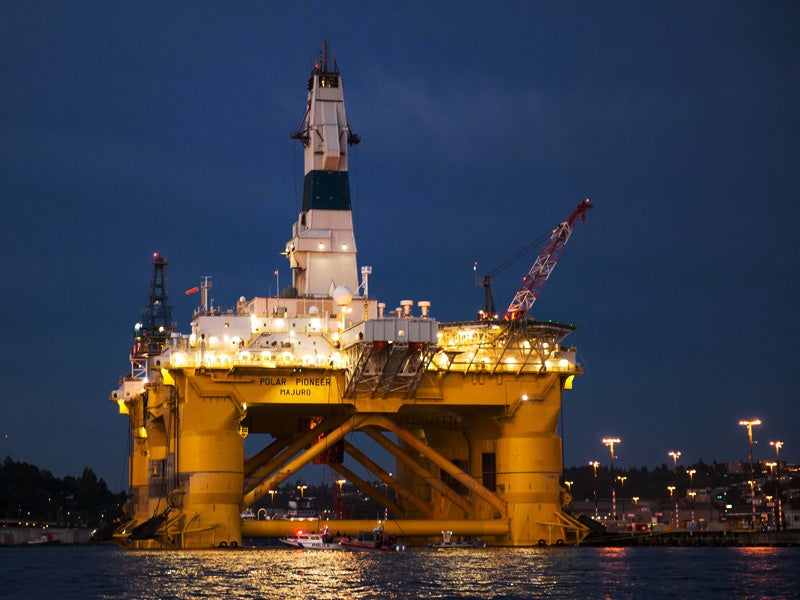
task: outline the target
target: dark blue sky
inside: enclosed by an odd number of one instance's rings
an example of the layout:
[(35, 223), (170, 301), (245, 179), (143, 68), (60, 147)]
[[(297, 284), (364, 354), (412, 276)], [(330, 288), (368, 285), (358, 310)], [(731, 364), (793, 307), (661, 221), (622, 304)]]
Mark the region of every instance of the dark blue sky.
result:
[[(132, 329), (145, 301), (153, 250), (169, 257), (170, 292), (180, 330), (186, 331), (194, 302), (182, 292), (212, 274), (216, 304), (276, 291), (273, 270), (280, 267), (282, 286), (291, 277), (281, 251), (300, 207), (302, 147), (288, 137), (304, 116), (306, 78), (322, 40), (329, 39), (343, 75), (349, 122), (364, 141), (351, 153), (351, 182), (360, 263), (373, 266), (369, 292), (394, 307), (401, 298), (429, 299), (439, 320), (470, 319), (483, 304), (482, 290), (474, 285), (472, 263), (487, 272), (565, 217), (586, 196), (597, 205), (575, 234), (532, 312), (535, 317), (579, 324), (571, 339), (587, 372), (564, 397), (565, 464), (609, 459), (600, 437), (617, 434), (620, 467), (661, 465), (670, 450), (682, 450), (682, 461), (747, 459), (747, 439), (738, 419), (758, 416), (756, 458), (772, 457), (769, 440), (782, 439), (785, 459), (800, 461), (800, 387), (797, 380), (800, 151), (800, 5), (794, 2), (722, 2), (406, 2), (398, 3), (326, 2), (6, 2), (0, 20), (0, 151), (3, 373), (0, 453), (67, 475), (91, 465), (115, 490), (123, 487), (127, 421), (106, 398), (127, 368)], [(529, 264), (526, 259), (495, 279), (495, 298), (502, 307), (509, 302)]]

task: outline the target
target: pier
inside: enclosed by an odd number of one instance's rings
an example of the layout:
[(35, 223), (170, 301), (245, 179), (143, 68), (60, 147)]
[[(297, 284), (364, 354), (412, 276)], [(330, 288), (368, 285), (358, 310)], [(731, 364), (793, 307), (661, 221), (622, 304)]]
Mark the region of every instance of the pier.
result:
[(731, 530), (713, 531), (691, 531), (683, 530), (643, 532), (628, 532), (612, 534), (591, 535), (583, 541), (582, 546), (611, 546), (615, 547), (626, 546), (696, 546), (708, 547), (712, 546), (775, 547), (800, 546), (800, 530), (778, 531)]

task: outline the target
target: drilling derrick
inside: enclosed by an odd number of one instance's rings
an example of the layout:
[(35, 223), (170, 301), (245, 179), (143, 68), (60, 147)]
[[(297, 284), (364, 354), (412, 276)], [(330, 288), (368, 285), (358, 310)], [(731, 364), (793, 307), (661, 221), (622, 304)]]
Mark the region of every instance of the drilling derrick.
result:
[[(339, 490), (334, 508), (339, 519), (329, 527), (352, 535), (375, 526), (374, 521), (351, 521), (340, 491), (344, 483), (379, 503), (389, 517), (382, 525), (388, 535), (401, 535), (418, 544), (445, 531), (485, 537), (492, 545), (523, 546), (580, 542), (588, 530), (561, 510), (570, 498), (561, 485), (561, 441), (557, 433), (562, 392), (581, 371), (574, 348), (563, 343), (574, 326), (526, 319), (526, 308), (507, 311), (508, 319), (439, 323), (427, 300), (401, 299), (393, 310), (369, 295), (370, 266), (358, 268), (348, 175), (348, 151), (359, 139), (349, 128), (345, 112), (342, 77), (325, 44), (308, 78), (305, 114), (293, 137), (304, 145), (303, 205), (282, 252), (292, 272), (292, 284), (272, 297), (240, 297), (233, 308), (207, 307), (205, 296), (186, 333), (171, 332), (164, 267), (157, 261), (140, 339), (147, 373), (126, 379), (110, 396), (130, 421), (134, 444), (130, 455), (132, 500), (131, 520), (114, 534), (120, 545), (138, 548), (202, 548), (240, 545), (243, 538), (276, 537), (295, 532), (292, 521), (241, 519), (241, 512), (273, 498), (276, 489), (311, 463), (332, 471)], [(550, 272), (570, 231), (556, 235), (543, 268), (532, 274), (537, 281)], [(352, 438), (356, 434), (381, 448), (380, 456), (367, 454)], [(383, 493), (356, 472), (355, 462), (383, 487)], [(258, 449), (245, 458), (245, 438)], [(306, 523), (304, 530), (321, 530), (323, 523)], [(526, 303), (541, 287), (529, 284)], [(202, 283), (204, 294), (210, 286), (207, 276)]]
[(172, 319), (172, 307), (168, 305), (167, 282), (167, 272), (168, 260), (157, 252), (153, 254), (153, 273), (150, 281), (147, 304), (143, 309), (141, 315), (141, 322), (135, 325), (135, 336), (137, 348), (135, 354), (148, 355), (154, 355), (159, 354), (169, 338), (174, 326)]

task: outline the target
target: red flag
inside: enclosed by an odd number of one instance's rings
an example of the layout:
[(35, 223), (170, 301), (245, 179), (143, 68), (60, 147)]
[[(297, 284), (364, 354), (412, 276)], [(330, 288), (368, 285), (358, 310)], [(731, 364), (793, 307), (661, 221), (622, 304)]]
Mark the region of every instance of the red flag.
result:
[(195, 293), (199, 291), (199, 287), (195, 286), (197, 287), (194, 287), (185, 291), (185, 294), (188, 295)]

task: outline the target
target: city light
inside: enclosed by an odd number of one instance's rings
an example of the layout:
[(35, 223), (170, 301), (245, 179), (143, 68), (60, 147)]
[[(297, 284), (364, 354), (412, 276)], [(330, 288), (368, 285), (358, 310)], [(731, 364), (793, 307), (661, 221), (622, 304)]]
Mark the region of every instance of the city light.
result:
[[(754, 472), (753, 447), (753, 427), (761, 425), (761, 419), (751, 419), (749, 420), (740, 420), (739, 425), (747, 428), (749, 444), (749, 452), (750, 472), (751, 480), (755, 479)], [(751, 486), (751, 495), (752, 517), (751, 528), (755, 528), (756, 514), (754, 486), (755, 482), (752, 481)]]
[(597, 469), (600, 465), (599, 461), (590, 461), (589, 465), (593, 467), (594, 471), (594, 487), (593, 492), (594, 500), (595, 516), (595, 520), (599, 520), (598, 504), (597, 491)]
[(779, 454), (784, 442), (779, 440), (775, 440), (768, 443), (775, 448), (777, 472), (776, 481), (777, 511), (775, 521), (776, 528), (779, 532), (783, 526), (785, 528), (782, 503), (781, 480), (781, 472)]
[(770, 441), (769, 444), (775, 448), (776, 455), (776, 459), (779, 460), (779, 452), (782, 447), (784, 443), (783, 441)]
[(673, 458), (674, 464), (674, 472), (676, 472), (677, 468), (677, 461), (680, 456), (681, 456), (681, 452), (679, 451), (669, 451), (668, 455)]
[(611, 464), (611, 468), (610, 472), (612, 477), (612, 516), (615, 522), (617, 518), (616, 507), (616, 488), (615, 481), (613, 474), (615, 456), (614, 449), (614, 445), (621, 442), (620, 438), (612, 437), (607, 437), (602, 439), (603, 444), (609, 447), (610, 451)]
[(616, 479), (620, 482), (621, 488), (622, 510), (623, 516), (625, 515), (626, 511), (625, 507), (624, 492), (624, 483), (627, 478), (627, 476), (617, 476)]
[(674, 514), (675, 527), (678, 528), (679, 526), (679, 517), (678, 512), (679, 508), (678, 505), (678, 499), (675, 493), (676, 487), (677, 486), (671, 485), (666, 487), (668, 488), (670, 495), (670, 497), (675, 499), (675, 516)]
[(609, 447), (610, 451), (610, 455), (612, 467), (613, 469), (613, 462), (616, 457), (614, 451), (614, 445), (619, 443), (622, 441), (618, 438), (607, 437), (602, 439), (603, 444)]

